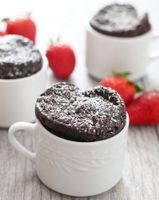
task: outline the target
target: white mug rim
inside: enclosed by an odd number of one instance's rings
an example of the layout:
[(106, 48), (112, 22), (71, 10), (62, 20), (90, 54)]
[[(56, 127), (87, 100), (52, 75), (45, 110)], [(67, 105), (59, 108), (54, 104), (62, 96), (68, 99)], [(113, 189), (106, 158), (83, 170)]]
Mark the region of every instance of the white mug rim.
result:
[(121, 37), (113, 36), (105, 34), (103, 34), (92, 28), (89, 23), (86, 25), (86, 31), (88, 31), (100, 38), (103, 39), (107, 39), (105, 38), (117, 40), (129, 41), (139, 39), (146, 37), (152, 33), (152, 28), (148, 31), (147, 32), (137, 36), (129, 37)]
[(42, 54), (42, 59), (43, 63), (41, 69), (35, 73), (29, 76), (24, 77), (20, 78), (10, 79), (0, 79), (0, 83), (10, 83), (24, 81), (27, 81), (25, 80), (30, 81), (28, 80), (34, 78), (47, 69), (48, 65), (47, 58), (43, 55)]
[(117, 134), (112, 137), (108, 138), (104, 140), (97, 141), (91, 142), (83, 142), (73, 141), (66, 139), (60, 137), (55, 135), (46, 129), (38, 119), (36, 117), (37, 123), (37, 124), (40, 128), (40, 129), (44, 130), (42, 131), (43, 133), (41, 134), (45, 134), (52, 139), (56, 140), (58, 142), (75, 146), (84, 146), (82, 147), (91, 146), (100, 145), (104, 143), (108, 143), (116, 139), (122, 135), (125, 134), (127, 129), (128, 129), (129, 125), (129, 117), (127, 111), (126, 113), (126, 122), (124, 128)]

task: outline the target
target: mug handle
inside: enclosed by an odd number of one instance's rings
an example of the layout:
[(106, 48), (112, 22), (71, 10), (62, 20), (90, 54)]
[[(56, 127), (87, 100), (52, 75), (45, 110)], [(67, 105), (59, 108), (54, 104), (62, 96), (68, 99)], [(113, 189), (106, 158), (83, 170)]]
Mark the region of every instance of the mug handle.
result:
[(37, 126), (37, 124), (33, 124), (24, 122), (20, 122), (13, 124), (9, 129), (8, 135), (9, 139), (9, 140), (11, 143), (15, 148), (17, 150), (22, 154), (29, 159), (34, 162), (36, 157), (36, 153), (34, 153), (25, 148), (16, 138), (15, 136), (15, 132), (19, 131), (23, 131), (28, 132), (32, 134), (34, 133)]
[[(152, 52), (149, 57), (150, 61), (150, 62), (155, 60), (159, 58), (159, 50), (155, 50), (157, 51)], [(152, 38), (153, 42), (159, 39), (159, 32), (154, 32)]]

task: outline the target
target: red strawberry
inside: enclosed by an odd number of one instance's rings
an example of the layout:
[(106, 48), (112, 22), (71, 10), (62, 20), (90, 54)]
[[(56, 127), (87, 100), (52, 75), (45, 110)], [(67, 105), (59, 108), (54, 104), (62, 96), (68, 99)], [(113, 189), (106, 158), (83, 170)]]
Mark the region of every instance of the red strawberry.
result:
[(127, 111), (129, 115), (130, 119), (130, 124), (135, 125), (150, 125), (159, 124), (159, 92), (155, 91), (149, 91), (151, 92), (146, 92), (144, 93), (133, 101), (127, 107)]
[(69, 45), (63, 44), (59, 44), (53, 45), (54, 44), (50, 45), (46, 53), (46, 55), (48, 59), (49, 65), (51, 69), (54, 73), (55, 76), (60, 79), (67, 79), (73, 71), (75, 66), (75, 55), (73, 50)]
[(9, 34), (16, 34), (21, 35), (28, 38), (34, 42), (35, 42), (36, 34), (36, 26), (34, 22), (30, 17), (26, 17), (26, 18), (17, 19), (13, 21), (11, 20), (6, 20), (7, 25), (6, 28), (6, 32)]
[(126, 105), (132, 101), (136, 93), (136, 92), (140, 92), (143, 90), (136, 85), (128, 80), (127, 77), (130, 74), (127, 72), (124, 73), (114, 73), (114, 75), (106, 77), (106, 78), (102, 80), (99, 84), (106, 87), (109, 87), (115, 90), (120, 94), (124, 101)]
[(0, 31), (0, 36), (2, 36), (6, 35), (6, 32), (2, 31)]

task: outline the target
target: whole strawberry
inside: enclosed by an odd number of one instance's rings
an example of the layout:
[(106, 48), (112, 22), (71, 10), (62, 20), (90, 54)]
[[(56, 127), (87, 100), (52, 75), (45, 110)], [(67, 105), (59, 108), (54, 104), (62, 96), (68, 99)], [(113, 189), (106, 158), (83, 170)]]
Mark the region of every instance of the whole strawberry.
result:
[(6, 20), (7, 25), (6, 26), (6, 32), (9, 34), (16, 34), (21, 35), (25, 37), (26, 37), (34, 42), (35, 42), (36, 36), (36, 26), (34, 21), (29, 17), (24, 17), (26, 18), (17, 19), (13, 20), (13, 21), (9, 19)]
[(51, 44), (47, 50), (46, 52), (46, 56), (48, 60), (49, 64), (50, 67), (56, 77), (60, 79), (66, 79), (70, 76), (74, 69), (75, 65), (75, 55), (73, 50), (69, 45), (65, 44)]
[(126, 105), (130, 103), (133, 99), (135, 95), (137, 92), (141, 92), (142, 90), (141, 88), (132, 82), (128, 80), (129, 73), (127, 72), (123, 73), (113, 73), (113, 75), (111, 76), (109, 76), (102, 80), (99, 84), (106, 87), (109, 87), (115, 90), (120, 94), (124, 101)]
[(149, 92), (145, 92), (140, 96), (130, 103), (127, 107), (127, 111), (129, 115), (130, 119), (130, 124), (135, 125), (152, 125), (159, 124), (159, 92), (155, 91), (151, 91)]

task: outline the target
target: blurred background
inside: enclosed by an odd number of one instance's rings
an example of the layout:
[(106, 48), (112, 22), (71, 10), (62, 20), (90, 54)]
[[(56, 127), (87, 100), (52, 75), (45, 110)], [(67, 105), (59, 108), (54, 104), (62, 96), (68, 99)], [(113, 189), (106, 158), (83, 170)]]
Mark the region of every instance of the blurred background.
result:
[[(95, 12), (99, 10), (103, 6), (111, 2), (129, 3), (133, 4), (137, 8), (142, 11), (148, 11), (150, 19), (154, 30), (159, 31), (159, 19), (158, 15), (159, 7), (159, 0), (128, 0), (122, 1), (118, 0), (114, 1), (110, 0), (40, 0), (7, 0), (3, 1), (1, 0), (0, 13), (0, 18), (9, 17), (13, 18), (24, 14), (28, 12), (31, 12), (33, 18), (37, 24), (38, 33), (37, 38), (37, 45), (41, 48), (39, 49), (45, 50), (48, 45), (49, 38), (55, 39), (59, 36), (61, 36), (61, 40), (71, 45), (75, 49), (77, 60), (77, 65), (76, 69), (74, 73), (73, 80), (77, 76), (82, 75), (81, 79), (86, 79), (81, 71), (81, 70), (85, 70), (85, 65), (84, 56), (85, 58), (84, 47), (85, 28), (89, 20)], [(157, 46), (159, 44), (154, 44)]]

